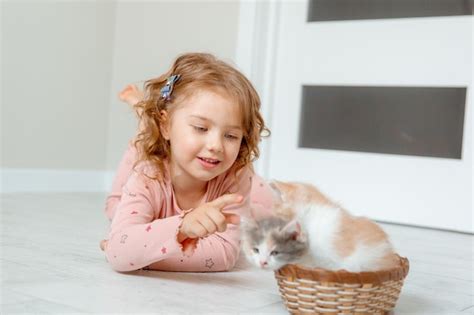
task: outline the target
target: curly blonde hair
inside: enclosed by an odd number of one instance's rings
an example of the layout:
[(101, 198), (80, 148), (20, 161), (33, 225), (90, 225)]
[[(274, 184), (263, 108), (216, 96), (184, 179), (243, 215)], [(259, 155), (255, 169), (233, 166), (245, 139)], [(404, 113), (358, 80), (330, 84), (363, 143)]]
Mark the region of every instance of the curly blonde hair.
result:
[[(203, 89), (223, 91), (239, 104), (242, 116), (243, 136), (239, 152), (233, 167), (236, 172), (259, 157), (259, 150), (258, 145), (262, 136), (269, 136), (271, 131), (266, 127), (260, 112), (260, 98), (249, 80), (241, 72), (210, 54), (202, 53), (188, 53), (178, 57), (168, 71), (157, 78), (151, 79), (145, 82), (145, 98), (134, 106), (139, 117), (142, 128), (135, 141), (135, 145), (139, 154), (137, 164), (142, 161), (148, 161), (157, 166), (163, 175), (165, 162), (170, 156), (170, 144), (163, 136), (159, 126), (165, 123), (164, 118), (161, 114), (163, 110), (167, 112), (169, 120), (174, 111), (183, 101), (198, 91)], [(180, 79), (174, 84), (171, 99), (167, 100), (161, 97), (160, 90), (166, 84), (167, 78), (172, 75), (180, 75)], [(161, 177), (159, 173), (157, 177)]]

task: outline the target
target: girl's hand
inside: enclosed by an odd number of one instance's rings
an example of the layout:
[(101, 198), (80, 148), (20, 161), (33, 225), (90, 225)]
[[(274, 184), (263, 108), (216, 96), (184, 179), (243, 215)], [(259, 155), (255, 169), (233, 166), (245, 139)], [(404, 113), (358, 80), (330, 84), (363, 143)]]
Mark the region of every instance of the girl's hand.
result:
[(129, 105), (132, 106), (143, 100), (144, 96), (144, 95), (143, 91), (139, 90), (137, 86), (132, 84), (128, 84), (119, 94), (119, 99), (124, 102), (125, 102)]
[(178, 237), (178, 242), (186, 238), (196, 238), (203, 237), (218, 232), (223, 232), (227, 229), (227, 224), (239, 224), (240, 220), (239, 216), (235, 214), (225, 213), (222, 212), (223, 208), (233, 204), (237, 204), (243, 201), (243, 197), (236, 194), (228, 194), (220, 197), (193, 210), (184, 217), (180, 230), (180, 235)]

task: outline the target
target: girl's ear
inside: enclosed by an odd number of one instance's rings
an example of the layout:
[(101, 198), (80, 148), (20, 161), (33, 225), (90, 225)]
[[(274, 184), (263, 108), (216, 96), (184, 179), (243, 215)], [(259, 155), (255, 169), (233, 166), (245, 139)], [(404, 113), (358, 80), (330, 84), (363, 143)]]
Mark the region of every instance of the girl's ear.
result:
[(297, 240), (304, 241), (305, 239), (304, 233), (302, 231), (301, 226), (297, 219), (293, 219), (281, 229), (281, 231), (289, 234), (292, 240)]
[(170, 122), (168, 112), (164, 110), (161, 110), (160, 113), (161, 118), (160, 131), (162, 135), (165, 140), (169, 140), (170, 137), (169, 136)]

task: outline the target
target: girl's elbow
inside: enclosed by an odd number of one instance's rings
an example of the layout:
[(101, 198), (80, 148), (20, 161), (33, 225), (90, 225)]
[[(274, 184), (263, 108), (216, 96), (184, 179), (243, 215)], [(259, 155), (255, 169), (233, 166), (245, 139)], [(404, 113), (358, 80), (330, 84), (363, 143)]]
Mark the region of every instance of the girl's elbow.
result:
[(140, 266), (137, 264), (132, 262), (128, 257), (126, 258), (121, 258), (114, 254), (112, 254), (110, 248), (107, 248), (105, 252), (106, 252), (106, 259), (110, 266), (114, 271), (121, 272), (129, 272), (134, 271), (140, 269)]
[(110, 262), (109, 260), (109, 264), (114, 271), (122, 273), (125, 272), (131, 272), (140, 269), (135, 266), (131, 264), (128, 264), (128, 265), (122, 262)]
[(107, 259), (107, 260), (110, 266), (114, 271), (121, 272), (128, 272), (136, 270), (132, 264), (127, 264), (121, 261), (116, 260), (118, 259), (112, 260), (108, 258)]

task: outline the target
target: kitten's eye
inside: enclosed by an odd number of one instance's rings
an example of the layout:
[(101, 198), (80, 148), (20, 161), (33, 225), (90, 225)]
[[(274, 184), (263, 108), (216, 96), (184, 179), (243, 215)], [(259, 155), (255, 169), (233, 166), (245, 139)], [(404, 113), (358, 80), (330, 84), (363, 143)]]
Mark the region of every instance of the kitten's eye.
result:
[(277, 251), (271, 251), (270, 255), (273, 256), (277, 255), (280, 253)]
[(259, 249), (257, 248), (253, 248), (253, 252), (255, 253), (259, 253)]

